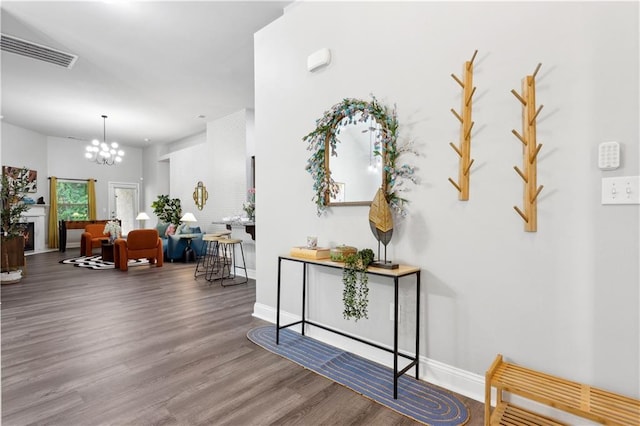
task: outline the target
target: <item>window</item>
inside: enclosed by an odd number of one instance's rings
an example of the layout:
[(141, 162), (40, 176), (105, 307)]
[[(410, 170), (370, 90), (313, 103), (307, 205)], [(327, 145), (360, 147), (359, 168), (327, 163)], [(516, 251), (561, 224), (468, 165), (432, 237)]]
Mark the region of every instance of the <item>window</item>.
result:
[(83, 182), (58, 180), (57, 185), (57, 195), (58, 209), (57, 207), (58, 220), (88, 220), (88, 182)]

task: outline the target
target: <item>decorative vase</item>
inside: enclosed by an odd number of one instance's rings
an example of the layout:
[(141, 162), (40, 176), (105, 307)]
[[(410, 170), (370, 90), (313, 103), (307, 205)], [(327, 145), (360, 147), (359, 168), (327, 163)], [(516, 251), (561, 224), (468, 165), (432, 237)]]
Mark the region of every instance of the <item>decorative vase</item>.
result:
[(2, 272), (0, 275), (0, 281), (2, 285), (9, 284), (19, 283), (22, 277), (22, 270), (16, 270), (14, 271)]

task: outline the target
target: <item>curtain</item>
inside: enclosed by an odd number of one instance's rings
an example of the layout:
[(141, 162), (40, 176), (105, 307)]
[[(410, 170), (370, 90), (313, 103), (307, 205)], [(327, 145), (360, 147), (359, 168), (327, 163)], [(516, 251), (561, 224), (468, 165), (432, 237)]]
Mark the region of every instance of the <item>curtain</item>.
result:
[(88, 220), (96, 220), (97, 213), (96, 204), (95, 183), (95, 179), (88, 179), (87, 191), (88, 195)]
[(57, 211), (57, 177), (50, 177), (50, 207), (49, 212), (48, 235), (48, 248), (59, 248), (59, 243)]

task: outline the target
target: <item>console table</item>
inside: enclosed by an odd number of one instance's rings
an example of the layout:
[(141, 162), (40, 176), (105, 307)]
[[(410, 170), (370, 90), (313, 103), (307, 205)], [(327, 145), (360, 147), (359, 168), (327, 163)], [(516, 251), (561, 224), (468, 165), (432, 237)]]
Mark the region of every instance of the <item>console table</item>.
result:
[[(105, 224), (111, 220), (76, 220), (70, 221), (60, 220), (58, 224), (59, 236), (59, 252), (66, 252), (67, 234), (67, 230), (72, 229), (85, 229), (85, 226), (89, 224)], [(118, 222), (121, 224), (119, 219)]]
[[(420, 267), (401, 265), (396, 269), (387, 269), (372, 267), (368, 267), (368, 274), (391, 278), (394, 284), (394, 337), (393, 350), (353, 335), (348, 334), (343, 332), (312, 321), (306, 318), (306, 304), (307, 270), (308, 265), (342, 269), (345, 264), (328, 260), (316, 260), (306, 259), (289, 256), (278, 256), (277, 294), (276, 323), (276, 344), (279, 344), (279, 335), (281, 329), (301, 324), (302, 335), (305, 335), (305, 325), (312, 325), (385, 351), (393, 353), (394, 364), (393, 397), (397, 400), (397, 390), (398, 378), (407, 372), (410, 368), (415, 367), (415, 377), (419, 380), (419, 331), (420, 309)], [(416, 284), (416, 319), (415, 342), (415, 354), (413, 355), (403, 353), (398, 350), (399, 278), (415, 274)], [(302, 288), (302, 320), (280, 326), (281, 274), (282, 260), (303, 263)], [(399, 370), (398, 361), (399, 356), (411, 361), (408, 365)]]

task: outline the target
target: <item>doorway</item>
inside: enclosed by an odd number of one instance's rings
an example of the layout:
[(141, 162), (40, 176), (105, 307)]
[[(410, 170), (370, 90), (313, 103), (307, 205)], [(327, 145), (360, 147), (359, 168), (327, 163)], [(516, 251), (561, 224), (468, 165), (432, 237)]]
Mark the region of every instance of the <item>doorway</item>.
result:
[(135, 183), (129, 183), (109, 182), (109, 209), (111, 217), (115, 217), (121, 220), (122, 226), (122, 234), (127, 235), (129, 231), (135, 229), (135, 219), (139, 206), (139, 184)]

